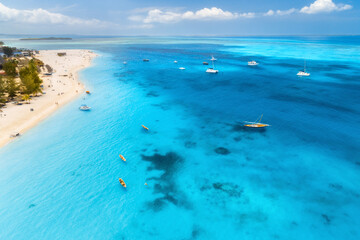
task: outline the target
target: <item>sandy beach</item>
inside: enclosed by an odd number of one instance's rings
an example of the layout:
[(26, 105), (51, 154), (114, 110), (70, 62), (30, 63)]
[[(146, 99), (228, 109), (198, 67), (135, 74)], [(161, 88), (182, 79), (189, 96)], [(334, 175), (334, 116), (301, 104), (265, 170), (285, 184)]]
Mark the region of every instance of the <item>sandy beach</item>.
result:
[[(13, 133), (18, 133), (22, 134), (39, 123), (58, 109), (72, 100), (85, 92), (84, 85), (79, 81), (78, 72), (81, 70), (90, 66), (93, 58), (97, 55), (89, 50), (44, 50), (39, 52), (35, 57), (41, 60), (46, 64), (50, 65), (53, 69), (53, 73), (50, 77), (42, 74), (41, 72), (40, 76), (43, 81), (43, 91), (45, 94), (32, 98), (30, 104), (16, 105), (10, 101), (0, 113), (0, 147), (2, 147), (13, 139), (15, 139), (10, 137)], [(67, 54), (61, 57), (56, 54), (60, 52)]]

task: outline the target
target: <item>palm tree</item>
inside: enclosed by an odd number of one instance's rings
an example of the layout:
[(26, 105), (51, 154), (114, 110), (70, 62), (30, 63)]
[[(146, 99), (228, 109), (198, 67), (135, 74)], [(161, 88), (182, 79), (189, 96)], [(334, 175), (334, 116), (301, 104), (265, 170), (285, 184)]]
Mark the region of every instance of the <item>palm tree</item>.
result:
[(29, 105), (30, 104), (30, 100), (31, 100), (30, 96), (27, 94), (26, 94), (22, 96), (22, 100), (27, 101), (28, 101)]

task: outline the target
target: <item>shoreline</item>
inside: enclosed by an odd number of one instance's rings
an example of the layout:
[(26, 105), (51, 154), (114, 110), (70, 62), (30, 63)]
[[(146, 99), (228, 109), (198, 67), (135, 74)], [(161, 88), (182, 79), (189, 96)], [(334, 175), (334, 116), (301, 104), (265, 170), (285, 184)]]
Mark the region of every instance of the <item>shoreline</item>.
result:
[[(56, 111), (63, 106), (85, 93), (85, 87), (81, 82), (79, 78), (79, 72), (91, 66), (93, 60), (97, 55), (91, 51), (87, 50), (42, 50), (35, 57), (39, 59), (53, 68), (53, 74), (50, 76), (46, 76), (40, 73), (40, 76), (43, 81), (43, 92), (47, 93), (37, 97), (33, 97), (29, 104), (17, 105), (10, 102), (6, 104), (6, 108), (2, 108), (2, 112), (0, 112), (0, 148), (6, 145), (16, 138), (11, 138), (10, 135), (16, 133), (24, 134), (27, 131), (37, 125)], [(57, 56), (58, 52), (66, 53), (66, 56)]]

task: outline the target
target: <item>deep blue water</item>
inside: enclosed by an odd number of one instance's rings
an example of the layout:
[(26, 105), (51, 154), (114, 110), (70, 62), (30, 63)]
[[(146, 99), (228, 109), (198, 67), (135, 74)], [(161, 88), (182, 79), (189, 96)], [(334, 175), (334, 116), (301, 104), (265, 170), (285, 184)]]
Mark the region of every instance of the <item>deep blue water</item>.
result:
[[(10, 45), (43, 49), (83, 48), (94, 50), (100, 55), (94, 62), (94, 66), (83, 71), (80, 77), (92, 94), (74, 101), (12, 143), (0, 149), (0, 239), (296, 239), (360, 239), (360, 233), (360, 146), (360, 38), (356, 37), (212, 38), (130, 38), (78, 39), (73, 41), (35, 42), (7, 41)], [(242, 121), (253, 121), (264, 113), (263, 121), (272, 125), (265, 131), (249, 131), (242, 127)], [(215, 67), (221, 71), (216, 75), (206, 74), (202, 61), (208, 61), (212, 54), (218, 59)], [(295, 75), (303, 66), (305, 58), (310, 78), (300, 78)], [(84, 102), (93, 108), (90, 112), (80, 112), (77, 107)], [(261, 64), (255, 68), (247, 66), (248, 60), (256, 60)], [(118, 177), (123, 178), (128, 186), (126, 190), (119, 185)], [(126, 164), (119, 159), (119, 153), (127, 158)], [(142, 131), (142, 123), (150, 128), (149, 132)], [(143, 63), (142, 58), (149, 58), (151, 62)]]

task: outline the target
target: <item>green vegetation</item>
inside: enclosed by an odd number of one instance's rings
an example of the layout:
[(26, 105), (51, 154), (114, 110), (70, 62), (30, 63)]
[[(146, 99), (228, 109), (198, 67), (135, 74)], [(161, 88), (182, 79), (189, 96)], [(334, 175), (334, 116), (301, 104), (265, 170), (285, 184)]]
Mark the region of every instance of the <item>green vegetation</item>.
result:
[(3, 65), (3, 69), (5, 72), (7, 76), (12, 77), (16, 77), (17, 73), (16, 67), (17, 69), (17, 64), (16, 60), (8, 60), (10, 61), (6, 61)]
[(2, 47), (4, 54), (5, 54), (9, 57), (13, 55), (14, 51), (14, 49), (10, 47), (5, 46), (3, 47)]
[(4, 44), (4, 42), (2, 41), (0, 41), (0, 46), (3, 46)]
[(15, 80), (13, 77), (9, 77), (6, 82), (6, 90), (8, 94), (8, 96), (11, 100), (12, 99), (16, 96), (17, 92), (19, 89), (19, 85)]
[(27, 94), (26, 94), (22, 96), (22, 100), (28, 102), (30, 105), (30, 100), (31, 100), (30, 96)]
[(42, 91), (40, 85), (41, 87), (42, 80), (39, 78), (37, 65), (36, 64), (34, 60), (30, 60), (30, 61), (28, 66), (21, 69), (20, 72), (20, 78), (22, 83), (25, 88), (24, 93), (29, 94), (36, 94)]
[[(15, 58), (8, 58), (3, 65), (3, 70), (5, 71), (5, 75), (0, 77), (0, 107), (4, 105), (8, 100), (16, 98), (18, 100), (26, 101), (30, 104), (31, 95), (41, 93), (42, 91), (41, 87), (42, 81), (39, 76), (40, 67), (44, 65), (44, 63), (37, 59), (32, 59), (29, 61), (19, 61)], [(20, 67), (19, 73), (18, 75), (18, 70)]]
[(5, 101), (4, 97), (6, 93), (6, 85), (5, 81), (4, 81), (2, 76), (0, 76), (0, 103), (4, 103)]

